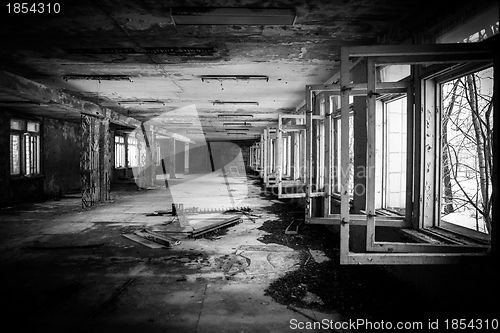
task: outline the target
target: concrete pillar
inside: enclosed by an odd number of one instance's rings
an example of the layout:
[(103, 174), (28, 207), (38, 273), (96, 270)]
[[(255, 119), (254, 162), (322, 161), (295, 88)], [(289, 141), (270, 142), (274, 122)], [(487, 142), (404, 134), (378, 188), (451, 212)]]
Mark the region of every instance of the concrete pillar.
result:
[(170, 177), (170, 179), (176, 179), (175, 171), (176, 159), (176, 151), (175, 138), (170, 138), (169, 140), (168, 138), (169, 153), (169, 157), (167, 163), (167, 169), (169, 173)]
[(190, 143), (186, 142), (184, 148), (184, 174), (189, 174), (189, 144)]
[(142, 133), (144, 140), (146, 151), (146, 158), (145, 169), (143, 170), (145, 186), (153, 186), (155, 181), (156, 158), (156, 151), (155, 136), (153, 132), (142, 123), (141, 126)]
[(104, 202), (110, 200), (110, 184), (112, 164), (111, 159), (112, 156), (111, 151), (111, 135), (109, 127), (110, 122), (109, 119), (101, 119), (100, 122), (99, 154), (100, 153), (99, 159), (100, 185), (100, 190), (99, 192), (100, 196), (99, 201)]

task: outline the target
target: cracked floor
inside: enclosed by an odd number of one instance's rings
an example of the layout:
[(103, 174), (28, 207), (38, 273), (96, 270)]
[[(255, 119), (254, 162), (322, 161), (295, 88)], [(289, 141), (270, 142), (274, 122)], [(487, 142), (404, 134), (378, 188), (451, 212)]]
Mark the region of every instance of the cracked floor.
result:
[[(283, 205), (280, 201), (263, 198), (257, 181), (250, 178), (230, 179), (228, 192), (221, 177), (187, 177), (167, 189), (161, 186), (140, 191), (132, 184), (114, 185), (114, 202), (82, 211), (78, 195), (66, 196), (60, 199), (2, 208), (0, 230), (1, 243), (0, 264), (2, 275), (0, 289), (2, 295), (3, 315), (18, 331), (83, 332), (289, 332), (291, 318), (306, 321), (327, 319), (340, 320), (340, 315), (334, 312), (326, 313), (309, 309), (300, 310), (303, 315), (273, 300), (265, 291), (270, 282), (304, 263), (304, 253), (284, 245), (260, 242), (269, 233), (261, 229), (263, 223), (279, 219), (270, 207)], [(188, 207), (200, 207), (210, 209), (231, 207), (228, 202), (237, 206), (249, 207), (258, 218), (250, 219), (242, 214), (240, 223), (196, 239), (187, 237), (187, 227), (167, 216), (145, 216), (152, 212), (171, 207), (172, 198)], [(164, 249), (151, 249), (122, 236), (143, 227), (179, 238), (181, 244)], [(187, 216), (195, 227), (204, 222), (198, 213)], [(199, 195), (193, 196), (193, 181), (198, 181)], [(218, 196), (224, 197), (225, 193), (230, 193), (229, 202), (213, 199)], [(212, 217), (224, 218), (220, 212), (203, 213)]]
[[(259, 180), (250, 176), (225, 180), (217, 174), (185, 176), (170, 183), (167, 189), (162, 180), (153, 188), (139, 191), (134, 183), (112, 184), (113, 202), (82, 210), (80, 197), (76, 194), (41, 202), (26, 203), (0, 209), (0, 288), (3, 320), (5, 327), (15, 327), (18, 332), (238, 332), (292, 332), (292, 320), (303, 323), (336, 322), (366, 318), (373, 320), (401, 320), (409, 315), (425, 321), (437, 317), (489, 315), (492, 310), (485, 298), (495, 299), (495, 289), (486, 295), (462, 287), (474, 281), (476, 271), (465, 272), (446, 267), (449, 279), (425, 291), (427, 298), (419, 291), (373, 266), (339, 266), (338, 261), (338, 237), (323, 226), (308, 226), (295, 235), (285, 234), (288, 225), (304, 217), (299, 208), (263, 192)], [(180, 243), (169, 248), (152, 249), (123, 236), (144, 229), (178, 239)], [(241, 218), (241, 222), (194, 238), (189, 237), (190, 232), (235, 214)], [(419, 267), (410, 269), (409, 273), (428, 279), (444, 267)], [(173, 202), (182, 203), (187, 212), (177, 217), (154, 213), (171, 209)], [(248, 207), (253, 215), (221, 212), (232, 207)], [(318, 332), (335, 331), (316, 327), (300, 332)], [(425, 284), (428, 289), (434, 284), (430, 282)], [(429, 296), (437, 301), (429, 303)]]

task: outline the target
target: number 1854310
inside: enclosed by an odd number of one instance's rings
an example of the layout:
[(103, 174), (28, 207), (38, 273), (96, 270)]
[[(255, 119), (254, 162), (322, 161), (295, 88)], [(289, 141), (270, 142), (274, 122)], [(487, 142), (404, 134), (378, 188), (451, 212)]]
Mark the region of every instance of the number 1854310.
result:
[(9, 3), (5, 6), (7, 6), (7, 10), (9, 14), (44, 14), (42, 13), (50, 14), (54, 13), (57, 14), (61, 12), (61, 7), (59, 3), (44, 3), (40, 2), (38, 3)]

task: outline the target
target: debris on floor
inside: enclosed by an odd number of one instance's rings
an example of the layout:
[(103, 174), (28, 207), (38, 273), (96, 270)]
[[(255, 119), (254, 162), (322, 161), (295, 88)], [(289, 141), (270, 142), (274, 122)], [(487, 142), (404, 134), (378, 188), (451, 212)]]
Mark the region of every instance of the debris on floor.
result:
[(122, 236), (136, 242), (152, 249), (155, 249), (166, 248), (166, 246), (150, 241), (139, 236), (134, 234), (122, 234)]
[(228, 254), (229, 255), (224, 255), (215, 259), (215, 266), (219, 269), (223, 271), (225, 275), (231, 275), (229, 276), (235, 275), (240, 272), (244, 272), (245, 268), (247, 268), (250, 264), (250, 260), (240, 255)]
[(160, 216), (169, 215), (173, 215), (171, 210), (160, 210), (156, 211), (152, 212), (154, 213), (150, 213), (144, 214), (149, 217), (150, 216)]
[(306, 291), (306, 293), (304, 297), (302, 299), (303, 302), (307, 304), (317, 303), (320, 305), (324, 305), (324, 303), (321, 299), (320, 297), (315, 294), (308, 291)]
[(162, 245), (164, 245), (168, 247), (177, 245), (181, 244), (179, 240), (173, 237), (159, 234), (145, 229), (141, 230), (143, 231), (137, 231), (133, 234), (135, 234), (146, 239)]
[(261, 215), (256, 215), (251, 213), (251, 209), (248, 207), (244, 207), (246, 208), (233, 209), (229, 209), (223, 212), (224, 213), (241, 213), (247, 217), (254, 223), (255, 223), (256, 219), (261, 217)]
[(170, 236), (165, 235), (161, 235), (157, 233), (144, 229), (140, 231), (136, 231), (132, 234), (123, 234), (123, 236), (129, 239), (139, 243), (143, 245), (153, 249), (164, 248), (168, 248), (172, 246), (178, 245), (180, 244), (180, 240)]
[(312, 257), (316, 263), (322, 263), (322, 262), (330, 260), (325, 254), (323, 251), (317, 250), (309, 250), (309, 252)]
[(251, 212), (251, 208), (249, 207), (243, 207), (223, 208), (207, 208), (193, 207), (189, 207), (191, 208), (186, 208), (182, 211), (185, 213), (214, 213), (224, 213), (228, 212), (237, 211)]
[(288, 235), (297, 235), (299, 232), (299, 227), (302, 225), (303, 221), (304, 220), (296, 220), (294, 219), (288, 226), (285, 230), (285, 234)]
[(228, 227), (242, 222), (242, 219), (239, 217), (231, 217), (231, 218), (220, 220), (216, 222), (200, 228), (195, 230), (191, 233), (190, 237), (195, 238), (205, 234), (219, 229), (222, 228)]
[(166, 215), (177, 216), (177, 209), (175, 204), (172, 204), (172, 209), (168, 210), (158, 210), (151, 213), (146, 214), (146, 216), (161, 216)]

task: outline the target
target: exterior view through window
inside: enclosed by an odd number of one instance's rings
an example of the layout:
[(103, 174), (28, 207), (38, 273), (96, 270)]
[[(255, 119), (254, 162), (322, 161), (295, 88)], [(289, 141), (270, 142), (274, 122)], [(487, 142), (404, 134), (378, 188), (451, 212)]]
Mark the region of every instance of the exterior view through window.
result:
[(491, 229), (492, 207), (492, 172), (493, 96), (493, 69), (492, 67), (463, 76), (441, 84), (442, 114), (441, 140), (442, 144), (442, 163), (441, 220), (485, 233), (490, 233)]

